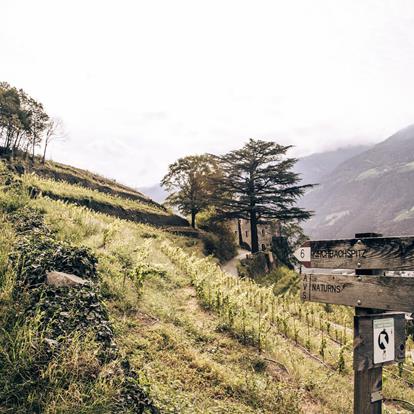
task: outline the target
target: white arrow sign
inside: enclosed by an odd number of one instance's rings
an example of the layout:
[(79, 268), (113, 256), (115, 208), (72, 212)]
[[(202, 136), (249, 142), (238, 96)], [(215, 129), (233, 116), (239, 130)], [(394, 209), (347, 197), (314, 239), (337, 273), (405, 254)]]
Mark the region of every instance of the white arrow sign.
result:
[(294, 253), (294, 255), (298, 261), (303, 262), (310, 262), (311, 260), (311, 247), (299, 247)]
[(378, 341), (379, 345), (379, 347), (383, 350), (385, 350), (388, 345), (389, 341), (389, 337), (387, 332), (385, 331), (384, 331), (380, 333)]
[(384, 318), (380, 319), (373, 319), (373, 334), (374, 356), (374, 364), (376, 364), (395, 360), (395, 352), (394, 329), (394, 318)]

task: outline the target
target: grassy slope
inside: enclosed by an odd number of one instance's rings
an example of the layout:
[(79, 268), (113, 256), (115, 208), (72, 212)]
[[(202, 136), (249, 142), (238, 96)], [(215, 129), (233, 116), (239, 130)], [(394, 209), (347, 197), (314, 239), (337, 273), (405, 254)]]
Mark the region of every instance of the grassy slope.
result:
[(20, 173), (25, 172), (22, 176), (26, 183), (52, 198), (64, 200), (68, 202), (86, 206), (97, 211), (117, 217), (158, 226), (188, 226), (188, 222), (184, 219), (171, 213), (163, 206), (155, 202), (140, 192), (114, 181), (90, 172), (55, 162), (49, 161), (43, 164), (38, 160), (34, 163), (20, 158), (8, 165)]
[[(278, 376), (284, 374), (276, 367), (254, 370), (255, 365), (260, 367), (263, 360), (253, 348), (243, 346), (226, 334), (217, 332), (220, 319), (200, 307), (189, 279), (159, 250), (159, 243), (168, 240), (189, 250), (197, 249), (192, 240), (172, 236), (154, 228), (113, 219), (104, 215), (73, 207), (68, 208), (62, 203), (46, 199), (39, 199), (34, 202), (35, 206), (47, 212), (47, 221), (63, 239), (90, 246), (98, 253), (100, 269), (107, 290), (111, 292), (111, 299), (107, 302), (115, 329), (118, 345), (136, 367), (144, 372), (151, 387), (151, 395), (164, 413), (239, 413), (272, 412), (289, 413), (300, 412), (298, 407), (305, 403), (297, 395), (303, 393), (295, 387), (278, 381)], [(166, 275), (151, 277), (145, 283), (141, 297), (137, 295), (130, 281), (125, 280), (125, 288), (122, 287), (122, 267), (116, 257), (129, 257), (133, 262), (137, 257), (142, 259), (142, 255), (147, 256), (145, 260), (166, 270)], [(102, 241), (109, 228), (110, 234), (104, 247)], [(280, 410), (274, 411), (278, 405)]]
[[(194, 252), (200, 259), (199, 247), (194, 240), (174, 236), (156, 228), (119, 219), (48, 198), (41, 197), (34, 200), (27, 200), (30, 206), (44, 212), (48, 226), (54, 229), (58, 238), (79, 245), (89, 246), (98, 255), (98, 267), (102, 280), (102, 288), (121, 354), (128, 357), (134, 368), (139, 369), (149, 385), (149, 394), (164, 413), (347, 413), (351, 411), (352, 389), (352, 376), (349, 347), (344, 346), (346, 370), (340, 374), (335, 370), (341, 346), (332, 337), (340, 335), (350, 343), (350, 332), (343, 324), (350, 326), (350, 312), (336, 306), (333, 313), (327, 314), (320, 305), (301, 305), (297, 298), (271, 300), (273, 310), (263, 309), (270, 297), (264, 288), (223, 275), (212, 262), (191, 258), (187, 253)], [(395, 377), (396, 373), (395, 368), (386, 374), (385, 396), (414, 400), (413, 390)], [(84, 412), (95, 412), (93, 407), (88, 411), (86, 402), (80, 397), (75, 401), (58, 400), (47, 412), (69, 412), (78, 404), (85, 404)], [(160, 269), (139, 280), (125, 276), (141, 266), (151, 266)], [(101, 392), (103, 401), (111, 398), (110, 390), (97, 386), (92, 389)], [(327, 341), (324, 364), (318, 349), (323, 337)], [(400, 406), (387, 405), (387, 413), (405, 412)], [(242, 338), (240, 322), (246, 323), (247, 335)], [(404, 381), (414, 382), (412, 373), (404, 373)], [(330, 334), (323, 327), (329, 319), (331, 326)], [(2, 284), (3, 298), (7, 296), (7, 285)], [(13, 239), (11, 232), (5, 239), (10, 246)], [(257, 335), (262, 335), (260, 343)]]
[(69, 201), (80, 204), (84, 200), (90, 203), (103, 204), (109, 205), (115, 209), (122, 209), (133, 212), (149, 213), (167, 216), (170, 214), (165, 209), (156, 205), (128, 198), (123, 198), (119, 196), (102, 192), (98, 190), (86, 188), (78, 184), (70, 184), (64, 181), (58, 181), (51, 179), (43, 178), (36, 175), (26, 174), (22, 177), (26, 185), (38, 188), (43, 194), (56, 198)]
[[(350, 368), (351, 355), (348, 347), (345, 354), (346, 366), (345, 374), (339, 374), (333, 369), (338, 357), (339, 346), (330, 340), (326, 352), (326, 367), (301, 346), (288, 338), (281, 332), (271, 332), (265, 345), (259, 354), (257, 347), (242, 345), (225, 326), (225, 318), (205, 310), (196, 299), (196, 291), (182, 268), (171, 262), (160, 247), (163, 242), (173, 241), (171, 245), (182, 245), (184, 250), (196, 248), (191, 240), (170, 236), (158, 230), (119, 221), (113, 222), (110, 218), (73, 207), (69, 210), (51, 200), (38, 200), (42, 207), (47, 209), (50, 223), (64, 238), (93, 247), (100, 253), (101, 272), (106, 275), (110, 291), (119, 291), (116, 300), (108, 301), (121, 348), (146, 375), (151, 386), (151, 394), (164, 412), (202, 413), (265, 412), (295, 412), (301, 410), (308, 413), (347, 413), (351, 411), (352, 391), (352, 372)], [(121, 292), (113, 287), (114, 279), (123, 277), (108, 265), (108, 261), (120, 252), (132, 254), (138, 245), (146, 251), (146, 260), (167, 270), (166, 276), (156, 276), (145, 281), (142, 297), (133, 297), (131, 289)], [(386, 377), (386, 396), (413, 400), (414, 396), (410, 388), (392, 377), (390, 372)], [(95, 228), (103, 220), (107, 221), (105, 225), (115, 229), (110, 242), (103, 249), (101, 239), (105, 231), (105, 227), (93, 234), (82, 233), (89, 227)], [(319, 357), (318, 350), (321, 334), (314, 320), (309, 329), (313, 338), (311, 342), (311, 354)], [(339, 322), (344, 318), (349, 318), (349, 314), (338, 309), (331, 317)], [(290, 316), (298, 302), (294, 299), (284, 303)], [(296, 318), (296, 324), (302, 335), (306, 338), (306, 326)], [(322, 308), (317, 305), (309, 308), (313, 319)], [(388, 412), (396, 412), (391, 404), (387, 404)], [(219, 286), (221, 281), (211, 281)], [(350, 333), (347, 329), (348, 344)]]

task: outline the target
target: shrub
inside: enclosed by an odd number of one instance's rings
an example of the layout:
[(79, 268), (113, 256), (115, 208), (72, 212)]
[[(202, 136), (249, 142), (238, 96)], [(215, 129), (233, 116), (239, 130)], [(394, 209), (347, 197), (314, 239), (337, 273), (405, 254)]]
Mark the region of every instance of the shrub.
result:
[(274, 280), (275, 282), (273, 287), (273, 291), (275, 295), (286, 294), (296, 294), (299, 290), (299, 286), (300, 280), (299, 275), (295, 271), (291, 270), (284, 266), (281, 266), (272, 271), (270, 275)]
[[(115, 344), (113, 331), (106, 308), (101, 299), (101, 290), (97, 270), (97, 259), (90, 249), (56, 240), (54, 233), (47, 228), (40, 212), (23, 207), (14, 213), (6, 213), (5, 218), (13, 236), (13, 245), (4, 252), (11, 252), (6, 263), (0, 249), (0, 269), (2, 273), (13, 271), (12, 295), (7, 298), (7, 306), (0, 306), (0, 411), (19, 413), (76, 413), (82, 406), (82, 412), (110, 412), (159, 413), (141, 385), (138, 373), (131, 369), (127, 360), (122, 360)], [(71, 287), (56, 287), (45, 284), (46, 274), (50, 269), (76, 274), (88, 281), (84, 285)], [(4, 292), (3, 276), (0, 285)]]
[(201, 237), (203, 244), (204, 255), (211, 255), (219, 259), (220, 262), (224, 262), (233, 258), (237, 253), (237, 247), (233, 235), (228, 226), (225, 222), (219, 222), (214, 220), (214, 212), (209, 211), (204, 213), (200, 213), (197, 221), (198, 227), (204, 231)]
[(269, 268), (266, 254), (262, 252), (258, 252), (258, 253), (250, 255), (248, 258), (242, 259), (237, 267), (238, 273), (240, 277), (248, 277), (255, 278), (262, 275), (268, 273)]

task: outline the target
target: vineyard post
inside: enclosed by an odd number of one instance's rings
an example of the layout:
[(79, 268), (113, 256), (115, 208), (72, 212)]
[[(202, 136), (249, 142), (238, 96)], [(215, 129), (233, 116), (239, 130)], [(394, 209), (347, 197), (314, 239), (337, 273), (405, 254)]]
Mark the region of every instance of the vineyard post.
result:
[[(360, 371), (356, 369), (356, 346), (360, 338), (363, 338), (370, 333), (364, 331), (362, 327), (358, 323), (358, 316), (369, 315), (383, 312), (377, 309), (355, 307), (354, 323), (354, 352), (353, 356), (354, 360), (354, 414), (382, 414), (382, 367), (376, 367)], [(382, 270), (371, 269), (365, 270), (360, 268), (355, 270), (355, 275), (380, 275)], [(382, 237), (382, 234), (370, 233), (358, 233), (354, 235), (356, 239), (375, 237)]]

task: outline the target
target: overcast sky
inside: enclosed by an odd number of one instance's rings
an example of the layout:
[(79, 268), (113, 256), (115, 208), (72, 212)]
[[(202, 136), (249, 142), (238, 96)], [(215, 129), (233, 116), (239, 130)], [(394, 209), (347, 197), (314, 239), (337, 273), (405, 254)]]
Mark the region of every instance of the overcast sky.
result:
[(145, 186), (158, 182), (172, 161), (186, 154), (209, 152), (220, 153), (239, 147), (250, 137), (297, 145), (292, 154), (297, 156), (358, 143), (379, 142), (397, 130), (414, 122), (414, 0), (351, 0), (255, 1), (105, 0), (0, 0), (0, 79), (22, 88), (44, 104), (49, 113), (62, 118), (70, 135), (70, 142), (50, 148), (53, 159), (92, 170), (134, 186)]

